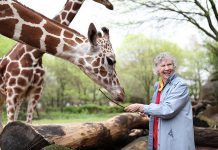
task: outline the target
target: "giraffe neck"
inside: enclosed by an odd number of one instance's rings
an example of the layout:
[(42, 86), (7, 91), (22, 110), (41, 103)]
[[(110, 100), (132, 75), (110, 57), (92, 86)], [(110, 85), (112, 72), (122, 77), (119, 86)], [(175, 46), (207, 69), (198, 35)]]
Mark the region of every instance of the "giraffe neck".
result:
[[(68, 28), (51, 20), (44, 16), (24, 6), (16, 1), (2, 1), (0, 7), (0, 33), (8, 37), (18, 41), (23, 42), (36, 48), (40, 49), (40, 51), (66, 59), (74, 54), (79, 45), (88, 44), (88, 40), (84, 36), (80, 34), (76, 31)], [(70, 61), (72, 61), (73, 56)]]
[(0, 34), (7, 36), (7, 37), (30, 45), (39, 49), (39, 50), (61, 58), (67, 60), (81, 68), (91, 79), (101, 86), (103, 86), (112, 96), (115, 101), (123, 101), (124, 97), (124, 91), (120, 84), (118, 79), (116, 73), (114, 66), (115, 62), (115, 58), (114, 54), (109, 38), (109, 30), (106, 28), (102, 28), (104, 35), (98, 34), (94, 24), (90, 24), (88, 31), (88, 39), (83, 36), (76, 31), (58, 23), (24, 6), (16, 1), (1, 1), (0, 6)]
[(68, 26), (72, 21), (76, 15), (80, 8), (84, 2), (84, 0), (67, 0), (67, 2), (66, 2), (64, 7), (59, 14), (56, 15), (53, 20), (55, 20), (61, 23), (62, 24), (66, 25)]

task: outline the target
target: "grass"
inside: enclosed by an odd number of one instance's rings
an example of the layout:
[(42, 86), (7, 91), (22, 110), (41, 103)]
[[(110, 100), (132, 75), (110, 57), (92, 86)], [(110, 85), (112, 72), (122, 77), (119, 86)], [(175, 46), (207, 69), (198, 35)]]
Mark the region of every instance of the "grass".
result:
[(118, 113), (108, 114), (102, 114), (104, 113), (96, 114), (90, 114), (84, 113), (76, 114), (62, 113), (58, 112), (60, 113), (52, 113), (47, 115), (47, 117), (44, 116), (45, 114), (43, 115), (42, 119), (35, 119), (33, 120), (33, 124), (38, 124), (36, 125), (45, 124), (58, 124), (73, 123), (77, 123), (94, 122), (99, 122), (104, 121), (117, 115), (118, 115)]
[[(39, 114), (39, 118), (35, 118), (33, 119), (33, 123), (34, 125), (49, 124), (59, 124), (76, 123), (94, 122), (99, 122), (104, 121), (117, 115), (121, 113), (62, 113), (58, 111), (59, 112), (54, 112), (46, 113), (44, 112)], [(6, 124), (7, 120), (6, 115), (7, 114), (3, 113), (3, 124)], [(19, 119), (19, 121), (25, 122), (24, 116), (23, 119)], [(36, 114), (33, 115), (36, 116)]]

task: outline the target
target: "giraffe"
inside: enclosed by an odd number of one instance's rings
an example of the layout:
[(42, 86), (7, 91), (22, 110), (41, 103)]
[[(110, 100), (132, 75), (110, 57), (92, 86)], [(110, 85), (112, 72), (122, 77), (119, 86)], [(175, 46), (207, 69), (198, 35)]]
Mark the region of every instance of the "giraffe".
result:
[[(24, 6), (20, 3), (16, 1), (0, 1), (0, 33), (12, 39), (25, 43), (34, 47), (38, 48), (41, 53), (47, 53), (68, 61), (79, 67), (79, 68), (95, 82), (106, 89), (112, 96), (115, 101), (124, 101), (124, 91), (119, 82), (115, 69), (115, 57), (109, 37), (109, 29), (102, 27), (103, 35), (97, 31), (93, 23), (90, 24), (88, 31), (88, 38), (87, 38), (76, 31), (58, 23)], [(14, 115), (15, 109), (12, 103), (17, 103), (17, 95), (13, 93), (10, 85), (6, 88), (7, 100), (6, 98), (7, 107), (7, 112), (9, 120), (14, 120)], [(18, 94), (22, 89), (22, 85), (30, 82), (30, 79), (18, 81), (14, 81), (14, 78), (8, 78), (9, 74), (5, 74), (4, 82), (7, 82), (9, 85), (15, 82), (20, 85), (16, 90)], [(26, 74), (26, 70), (20, 70), (17, 64), (13, 63), (5, 69), (10, 70), (14, 75), (18, 72), (22, 74)], [(28, 61), (23, 62), (22, 66), (31, 63), (31, 55), (26, 55)], [(41, 84), (42, 81), (37, 78), (32, 80), (37, 84)], [(8, 63), (8, 60), (2, 61), (2, 64)], [(33, 99), (33, 105), (35, 108), (36, 101)], [(34, 57), (38, 56), (38, 53), (34, 53)], [(37, 89), (34, 91), (39, 94), (39, 90)], [(34, 96), (39, 98), (39, 95)]]
[[(21, 43), (17, 43), (8, 54), (4, 57), (2, 62), (8, 62), (6, 63), (0, 63), (1, 68), (0, 73), (1, 71), (0, 82), (0, 88), (1, 94), (6, 100), (5, 93), (5, 89), (7, 89), (7, 86), (12, 86), (12, 92), (17, 95), (17, 105), (13, 108), (15, 108), (14, 119), (12, 120), (8, 119), (9, 123), (11, 121), (17, 120), (19, 112), (20, 106), (22, 103), (23, 99), (27, 97), (29, 101), (27, 112), (27, 116), (26, 123), (32, 123), (33, 105), (34, 101), (36, 105), (41, 95), (43, 87), (43, 82), (44, 72), (45, 72), (42, 66), (42, 57), (44, 53), (30, 46)], [(85, 0), (67, 0), (64, 7), (60, 13), (54, 17), (54, 21), (55, 20), (65, 25), (69, 25), (76, 15)], [(5, 69), (12, 64), (16, 64), (21, 71), (15, 74), (10, 70)], [(113, 9), (113, 5), (109, 1), (105, 0), (93, 0), (99, 3), (105, 5), (109, 9)], [(23, 81), (22, 80), (28, 81), (28, 84), (19, 85), (18, 83)], [(0, 106), (0, 115), (1, 117), (3, 102), (4, 102), (2, 99)], [(2, 129), (2, 120), (0, 117), (0, 129)], [(23, 86), (18, 93), (16, 89), (20, 87), (18, 86)], [(31, 63), (26, 63), (23, 66), (23, 62), (28, 62), (31, 58)], [(7, 83), (13, 78), (14, 83)], [(23, 69), (26, 73), (21, 74)], [(17, 84), (15, 83), (17, 80)], [(32, 57), (25, 57), (30, 56)], [(14, 104), (16, 103), (11, 103)]]
[[(43, 87), (43, 79), (45, 71), (42, 66), (42, 57), (44, 53), (30, 46), (21, 43), (17, 43), (12, 49), (3, 59), (2, 64), (0, 61), (1, 71), (0, 69), (1, 74), (0, 79), (0, 88), (1, 94), (6, 100), (5, 93), (5, 89), (7, 89), (7, 86), (12, 86), (12, 92), (17, 95), (16, 106), (15, 103), (11, 103), (15, 105), (14, 119), (8, 119), (9, 122), (17, 120), (20, 108), (20, 106), (25, 98), (29, 99), (29, 105), (28, 103), (26, 122), (28, 123), (32, 123), (33, 113), (33, 108), (37, 103), (41, 96)], [(64, 7), (60, 13), (54, 17), (54, 21), (55, 20), (65, 25), (69, 25), (76, 15), (85, 0), (67, 0)], [(105, 6), (109, 9), (113, 9), (113, 5), (109, 1), (105, 0), (93, 0)], [(5, 69), (12, 64), (16, 64), (20, 71), (14, 74), (12, 70)], [(0, 116), (1, 116), (3, 108), (2, 108), (4, 100), (2, 100), (0, 106)], [(28, 84), (19, 85), (18, 83), (24, 80), (28, 81)], [(0, 117), (0, 132), (2, 128), (2, 120)], [(13, 77), (14, 83), (8, 83)], [(24, 69), (26, 73), (21, 74)], [(17, 92), (18, 87), (21, 91)], [(24, 65), (23, 62), (29, 62)], [(23, 88), (19, 88), (20, 85)], [(28, 60), (31, 59), (31, 62)]]

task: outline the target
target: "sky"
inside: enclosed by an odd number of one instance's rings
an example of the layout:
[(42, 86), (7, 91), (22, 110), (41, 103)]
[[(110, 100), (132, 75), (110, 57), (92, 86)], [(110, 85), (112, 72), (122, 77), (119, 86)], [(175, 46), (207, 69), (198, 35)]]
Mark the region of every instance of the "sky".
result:
[[(131, 17), (136, 17), (138, 14), (133, 14), (129, 16), (118, 15), (118, 6), (114, 6), (114, 10), (110, 10), (92, 0), (85, 0), (82, 7), (73, 21), (70, 25), (70, 29), (71, 27), (87, 37), (88, 27), (91, 22), (95, 24), (98, 31), (104, 26), (110, 29), (110, 36), (111, 42), (114, 48), (118, 48), (122, 41), (124, 37), (129, 34), (133, 34), (142, 33), (147, 37), (158, 38), (171, 41), (177, 43), (180, 47), (185, 48), (190, 48), (193, 44), (193, 43), (197, 41), (201, 41), (199, 34), (199, 31), (189, 24), (185, 24), (174, 26), (176, 25), (169, 25), (163, 28), (159, 29), (155, 28), (153, 24), (144, 24), (138, 27), (134, 28), (128, 28), (112, 24), (114, 21), (124, 19), (131, 20)], [(18, 1), (32, 9), (50, 18), (54, 17), (63, 7), (66, 1), (67, 0), (18, 0)], [(139, 13), (141, 12), (136, 12)]]

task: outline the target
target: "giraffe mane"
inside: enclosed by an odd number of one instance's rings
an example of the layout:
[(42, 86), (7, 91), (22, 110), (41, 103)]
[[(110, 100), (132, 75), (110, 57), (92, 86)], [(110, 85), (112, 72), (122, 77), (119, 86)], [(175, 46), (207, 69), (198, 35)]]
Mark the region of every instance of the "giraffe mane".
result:
[(15, 2), (21, 5), (23, 5), (23, 7), (29, 9), (35, 13), (36, 14), (44, 18), (49, 20), (49, 21), (55, 25), (60, 27), (64, 29), (72, 32), (76, 34), (77, 35), (81, 36), (85, 38), (88, 38), (77, 31), (62, 24), (61, 24), (58, 22), (47, 17), (46, 16), (39, 13), (31, 8), (28, 7), (17, 1)]

